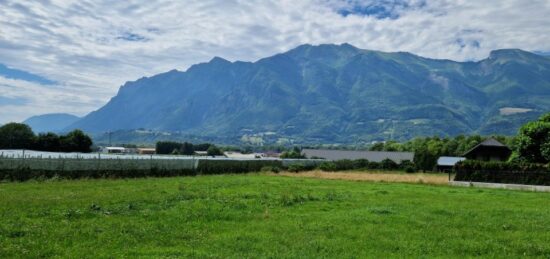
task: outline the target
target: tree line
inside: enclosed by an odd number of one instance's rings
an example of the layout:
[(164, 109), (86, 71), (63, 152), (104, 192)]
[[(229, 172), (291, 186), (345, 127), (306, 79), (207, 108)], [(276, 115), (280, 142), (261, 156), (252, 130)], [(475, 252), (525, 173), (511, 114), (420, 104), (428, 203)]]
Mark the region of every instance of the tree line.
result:
[[(390, 141), (373, 145), (369, 150), (380, 151), (396, 151), (415, 152), (414, 162), (419, 169), (424, 170), (432, 170), (436, 164), (438, 158), (442, 156), (461, 156), (469, 150), (490, 137), (485, 136), (475, 135), (469, 136), (460, 135), (455, 137), (428, 137), (418, 138), (402, 143)], [(550, 163), (550, 113), (546, 113), (537, 120), (527, 123), (520, 128), (516, 136), (489, 136), (506, 145), (513, 151), (509, 161), (516, 163), (536, 163), (543, 164)]]
[(207, 143), (195, 144), (187, 142), (179, 143), (181, 142), (165, 141), (160, 141), (156, 143), (156, 153), (159, 154), (187, 155), (194, 155), (198, 151), (206, 151), (208, 156), (219, 156), (223, 155), (223, 151), (219, 148), (213, 144)]
[(28, 125), (20, 123), (9, 123), (0, 127), (0, 149), (27, 149), (40, 151), (59, 152), (83, 152), (81, 153), (91, 152), (91, 148), (93, 143), (90, 137), (80, 130), (76, 129), (64, 135), (60, 135), (50, 132), (36, 135)]

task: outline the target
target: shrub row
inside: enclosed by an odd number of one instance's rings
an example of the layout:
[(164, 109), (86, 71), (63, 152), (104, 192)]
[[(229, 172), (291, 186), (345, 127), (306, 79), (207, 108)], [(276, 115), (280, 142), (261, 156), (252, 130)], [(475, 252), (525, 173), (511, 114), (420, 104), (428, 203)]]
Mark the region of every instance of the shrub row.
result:
[(403, 161), (400, 165), (388, 159), (378, 163), (362, 159), (358, 160), (318, 161), (289, 161), (285, 167), (282, 160), (199, 160), (196, 168), (181, 164), (179, 169), (175, 164), (170, 163), (165, 165), (159, 161), (150, 162), (138, 161), (110, 161), (116, 164), (111, 167), (105, 167), (95, 166), (91, 167), (87, 160), (70, 160), (71, 167), (51, 166), (33, 161), (2, 162), (0, 168), (0, 180), (17, 181), (24, 181), (32, 179), (39, 179), (58, 178), (67, 179), (90, 178), (126, 178), (149, 177), (165, 177), (199, 175), (249, 173), (249, 172), (270, 171), (276, 173), (283, 169), (293, 172), (297, 172), (318, 169), (325, 171), (336, 171), (370, 169), (395, 170), (405, 170), (409, 172), (415, 172), (414, 165), (409, 161)]
[(343, 159), (345, 160), (329, 161), (325, 161), (317, 165), (308, 165), (294, 164), (289, 166), (287, 170), (294, 172), (305, 171), (314, 169), (318, 169), (324, 171), (336, 171), (359, 170), (375, 169), (386, 170), (403, 170), (411, 173), (416, 172), (416, 168), (412, 162), (407, 160), (403, 161), (399, 164), (390, 159), (386, 159), (380, 162), (372, 162), (365, 159), (361, 159), (353, 160)]
[(37, 180), (54, 178), (67, 179), (92, 178), (130, 178), (153, 177), (191, 176), (197, 173), (191, 169), (171, 169), (153, 168), (145, 170), (140, 169), (128, 170), (66, 170), (62, 171), (54, 170), (46, 170), (32, 169), (28, 167), (19, 167), (15, 169), (0, 169), (0, 180), (15, 181), (25, 181), (33, 179)]
[(456, 175), (454, 179), (456, 181), (484, 182), (497, 183), (519, 184), (536, 185), (550, 185), (550, 167), (541, 164), (501, 162), (488, 162), (472, 160), (467, 160), (459, 163), (455, 166)]
[(87, 167), (86, 160), (82, 160), (82, 168), (77, 167), (79, 161), (72, 161), (73, 165), (71, 169), (65, 169), (59, 170), (58, 167), (45, 167), (41, 168), (37, 167), (35, 162), (32, 168), (23, 162), (18, 163), (16, 167), (10, 167), (6, 166), (0, 168), (0, 180), (15, 181), (24, 181), (34, 179), (41, 179), (58, 178), (67, 179), (90, 178), (123, 178), (156, 177), (190, 176), (200, 174), (208, 175), (213, 174), (245, 173), (252, 172), (258, 172), (269, 167), (272, 172), (278, 172), (283, 166), (281, 161), (273, 160), (246, 160), (241, 161), (231, 160), (199, 160), (198, 164), (196, 168), (177, 168), (172, 165), (169, 167), (156, 167), (154, 162), (150, 168), (143, 168), (138, 160), (134, 166), (130, 162), (125, 163), (126, 167), (96, 168)]
[(265, 167), (279, 168), (283, 168), (283, 163), (279, 160), (199, 160), (197, 171), (200, 174), (219, 174), (236, 173), (240, 173), (259, 172)]

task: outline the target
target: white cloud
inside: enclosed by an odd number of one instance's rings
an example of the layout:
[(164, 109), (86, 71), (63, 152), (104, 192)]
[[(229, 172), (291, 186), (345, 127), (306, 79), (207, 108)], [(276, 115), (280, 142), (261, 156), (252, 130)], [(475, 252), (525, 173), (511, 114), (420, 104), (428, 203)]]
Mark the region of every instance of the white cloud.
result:
[(0, 123), (4, 123), (12, 121), (20, 121), (33, 115), (47, 113), (68, 112), (77, 115), (83, 115), (101, 104), (102, 100), (95, 98), (92, 92), (87, 91), (82, 88), (68, 87), (60, 85), (51, 85), (45, 86), (37, 83), (20, 80), (10, 79), (0, 76), (0, 95), (5, 101), (0, 100)]
[[(231, 60), (254, 60), (290, 49), (300, 44), (340, 43), (347, 42), (361, 48), (388, 51), (408, 51), (422, 56), (460, 60), (477, 60), (486, 57), (492, 49), (504, 48), (549, 51), (550, 1), (545, 0), (459, 1), (444, 0), (438, 1), (404, 0), (407, 4), (390, 9), (397, 14), (396, 19), (378, 19), (374, 16), (352, 15), (343, 16), (337, 13), (338, 8), (349, 7), (350, 3), (357, 5), (371, 5), (381, 1), (305, 0), (215, 0), (187, 1), (121, 1), (103, 0), (71, 1), (67, 0), (33, 1), (0, 0), (0, 63), (43, 76), (60, 83), (60, 87), (26, 86), (21, 82), (9, 82), (2, 78), (1, 95), (19, 95), (30, 100), (26, 106), (8, 109), (26, 111), (10, 113), (5, 106), (0, 107), (0, 123), (10, 120), (23, 120), (24, 116), (52, 111), (85, 113), (99, 107), (115, 94), (119, 86), (126, 81), (175, 69), (183, 70), (195, 63), (207, 61), (215, 55)], [(39, 101), (31, 96), (37, 92), (49, 97)]]

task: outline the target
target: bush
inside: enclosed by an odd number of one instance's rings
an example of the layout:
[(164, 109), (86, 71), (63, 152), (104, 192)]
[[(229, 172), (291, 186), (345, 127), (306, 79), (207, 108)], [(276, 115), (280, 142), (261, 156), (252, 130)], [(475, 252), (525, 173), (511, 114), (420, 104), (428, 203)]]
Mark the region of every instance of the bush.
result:
[(416, 172), (416, 168), (413, 166), (406, 166), (404, 169), (406, 173), (414, 173)]
[(318, 166), (318, 170), (319, 169), (323, 171), (337, 171), (337, 167), (335, 163), (333, 162), (323, 162)]
[(306, 171), (306, 169), (305, 165), (301, 164), (293, 164), (289, 166), (288, 166), (287, 170), (291, 172), (297, 173), (302, 171)]
[(550, 173), (546, 165), (538, 164), (502, 162), (488, 162), (472, 160), (467, 160), (458, 163), (455, 167), (456, 175), (454, 180), (458, 181), (484, 182), (499, 183), (523, 184), (536, 185), (550, 185)]
[(397, 163), (390, 159), (385, 159), (380, 162), (380, 167), (381, 169), (390, 170), (398, 169), (399, 167)]
[(234, 173), (238, 173), (259, 172), (262, 168), (267, 166), (274, 167), (282, 168), (282, 162), (278, 160), (200, 160), (196, 171), (200, 174), (215, 174)]
[(264, 166), (259, 170), (262, 172), (268, 172), (275, 173), (279, 173), (281, 169), (279, 168), (281, 167), (275, 166)]
[(383, 160), (379, 163), (375, 162), (370, 162), (366, 159), (362, 159), (352, 160), (345, 159), (343, 160), (331, 161), (327, 161), (320, 164), (317, 168), (323, 171), (344, 171), (349, 170), (372, 169), (394, 170), (399, 169), (404, 170), (408, 172), (416, 172), (415, 164), (407, 160), (403, 161), (399, 165), (392, 160), (388, 159)]

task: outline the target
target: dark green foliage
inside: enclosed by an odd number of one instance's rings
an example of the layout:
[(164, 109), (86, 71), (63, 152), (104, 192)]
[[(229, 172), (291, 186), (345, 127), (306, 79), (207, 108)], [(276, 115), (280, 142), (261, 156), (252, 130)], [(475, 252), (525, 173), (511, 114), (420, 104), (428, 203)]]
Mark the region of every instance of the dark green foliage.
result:
[(265, 172), (278, 173), (281, 171), (281, 167), (277, 166), (263, 166), (260, 170), (261, 172)]
[(182, 146), (182, 143), (167, 141), (160, 141), (156, 143), (156, 153), (159, 154), (173, 154), (174, 151), (179, 152)]
[(311, 170), (311, 168), (310, 168), (304, 164), (300, 164), (299, 163), (295, 164), (292, 164), (287, 167), (287, 170), (291, 172), (297, 173), (299, 172)]
[(322, 163), (317, 166), (318, 169), (324, 171), (336, 171), (359, 170), (373, 169), (390, 170), (410, 170), (415, 168), (415, 164), (412, 162), (407, 160), (403, 161), (399, 164), (395, 163), (393, 160), (387, 159), (380, 162), (370, 162), (365, 159), (351, 160), (343, 159), (345, 160), (330, 161), (326, 161)]
[(19, 123), (9, 123), (0, 127), (0, 149), (30, 149), (34, 146), (35, 136), (32, 130), (28, 125)]
[(337, 167), (335, 163), (334, 162), (326, 161), (328, 162), (324, 162), (319, 165), (318, 168), (319, 169), (323, 171), (337, 171)]
[(456, 175), (454, 180), (459, 181), (485, 182), (498, 183), (522, 184), (537, 185), (550, 185), (550, 172), (549, 167), (541, 164), (527, 163), (497, 162), (496, 161), (490, 162), (471, 160), (467, 160), (458, 163), (455, 167)]
[(394, 160), (388, 159), (384, 159), (384, 160), (380, 162), (381, 166), (381, 169), (390, 170), (394, 170), (398, 168), (398, 164), (393, 161)]
[(156, 144), (156, 153), (159, 154), (187, 155), (191, 155), (195, 154), (195, 151), (208, 151), (209, 148), (214, 147), (213, 151), (216, 151), (216, 155), (223, 155), (223, 153), (217, 152), (216, 147), (212, 144), (208, 143), (194, 144), (187, 142), (163, 141), (158, 141)]
[(117, 170), (66, 170), (62, 171), (38, 170), (34, 170), (27, 167), (20, 167), (20, 168), (8, 170), (4, 169), (0, 169), (0, 180), (13, 181), (19, 181), (38, 180), (55, 178), (64, 179), (98, 178), (108, 178), (112, 179), (123, 178), (133, 178), (156, 177), (192, 176), (195, 175), (195, 171), (191, 169), (183, 169), (173, 170), (161, 169), (154, 167), (146, 170), (140, 169), (134, 169), (130, 168)]
[(74, 130), (65, 135), (59, 136), (53, 133), (42, 133), (36, 136), (29, 126), (25, 124), (15, 123), (10, 123), (0, 127), (0, 149), (30, 149), (39, 151), (62, 152), (91, 152), (91, 148), (93, 144), (91, 138), (80, 130)]
[(91, 152), (92, 141), (91, 138), (80, 130), (73, 130), (66, 135), (62, 135), (59, 140), (60, 146), (60, 150), (64, 152), (80, 152), (84, 153)]
[(35, 147), (36, 150), (46, 151), (53, 152), (61, 150), (61, 147), (60, 138), (57, 134), (49, 132), (47, 133), (40, 133), (37, 137)]
[(210, 156), (222, 156), (224, 155), (222, 150), (216, 146), (214, 145), (210, 145), (207, 150), (207, 155)]
[(282, 168), (283, 166), (281, 160), (221, 160), (201, 159), (196, 170), (198, 174), (222, 174), (231, 173), (235, 174), (240, 173), (259, 172), (265, 167), (275, 167)]
[(550, 113), (549, 113), (542, 116), (538, 121), (530, 122), (520, 128), (517, 138), (517, 142), (516, 151), (519, 158), (532, 163), (546, 163), (550, 162)]
[(305, 159), (306, 157), (301, 151), (301, 149), (297, 147), (293, 147), (293, 149), (289, 151), (285, 151), (281, 153), (280, 158), (287, 159)]
[(202, 144), (197, 144), (193, 145), (194, 150), (197, 151), (207, 151), (208, 149), (212, 144), (208, 143), (200, 143)]
[(181, 147), (179, 153), (183, 155), (193, 155), (195, 153), (194, 146), (193, 144), (186, 142), (184, 142)]

